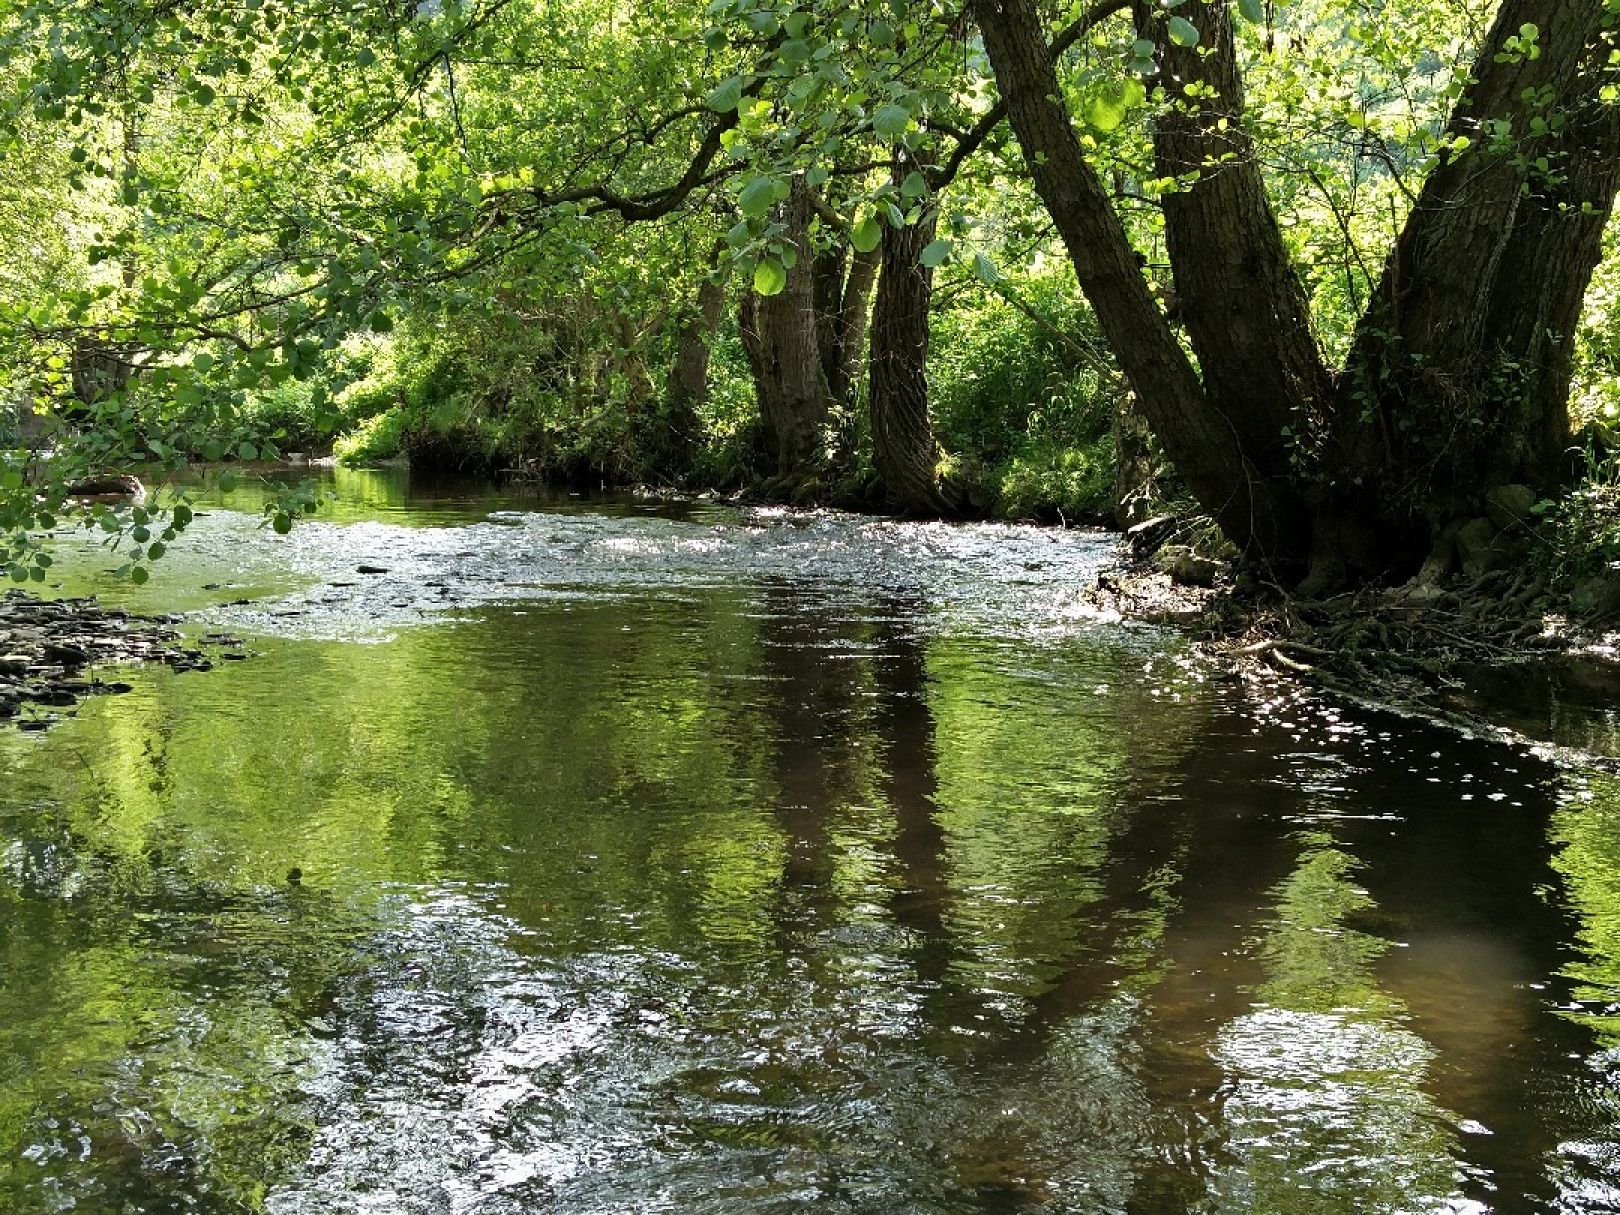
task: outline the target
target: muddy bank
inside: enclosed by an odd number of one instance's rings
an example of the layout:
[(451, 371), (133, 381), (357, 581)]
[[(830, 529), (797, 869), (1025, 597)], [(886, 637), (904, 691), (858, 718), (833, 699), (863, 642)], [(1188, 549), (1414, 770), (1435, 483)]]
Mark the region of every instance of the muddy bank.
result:
[(1103, 573), (1084, 597), (1089, 610), (1098, 616), (1174, 626), (1192, 638), (1205, 657), (1231, 674), (1300, 680), (1370, 707), (1423, 718), (1471, 734), (1534, 747), (1549, 756), (1584, 765), (1620, 766), (1620, 636), (1601, 618), (1583, 618), (1528, 570), (1498, 571), (1421, 587), (1373, 588), (1321, 599), (1298, 596), (1237, 571), (1228, 562), (1204, 561), (1195, 570), (1162, 552), (1140, 551), (1119, 568)]
[[(26, 730), (44, 729), (58, 718), (54, 710), (72, 707), (89, 695), (129, 692), (130, 684), (100, 678), (95, 669), (158, 662), (177, 670), (207, 670), (214, 661), (200, 649), (189, 647), (175, 625), (178, 618), (137, 616), (120, 609), (103, 607), (95, 598), (45, 600), (16, 589), (0, 597), (0, 719)], [(239, 656), (240, 641), (224, 635), (211, 635), (207, 640), (227, 657)]]

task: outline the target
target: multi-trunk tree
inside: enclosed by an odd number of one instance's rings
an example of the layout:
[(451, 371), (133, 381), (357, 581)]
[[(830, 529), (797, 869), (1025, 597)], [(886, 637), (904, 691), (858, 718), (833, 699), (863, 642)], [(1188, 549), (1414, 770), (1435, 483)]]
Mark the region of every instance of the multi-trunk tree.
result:
[(1288, 255), (1245, 122), (1245, 99), (1231, 9), (1220, 0), (1191, 0), (1173, 10), (1138, 2), (1135, 30), (1165, 101), (1151, 133), (1159, 173), (1182, 184), (1163, 199), (1165, 238), (1192, 360), (1149, 290), (1108, 190), (1075, 134), (1033, 0), (975, 0), (977, 22), (1033, 179), (1069, 251), (1079, 281), (1164, 448), (1199, 500), (1252, 559), (1312, 588), (1413, 573), (1504, 482), (1552, 486), (1568, 439), (1569, 342), (1620, 178), (1620, 124), (1615, 97), (1617, 9), (1598, 0), (1505, 0), (1496, 15), (1342, 366), (1330, 367), (1319, 349), (1298, 271)]

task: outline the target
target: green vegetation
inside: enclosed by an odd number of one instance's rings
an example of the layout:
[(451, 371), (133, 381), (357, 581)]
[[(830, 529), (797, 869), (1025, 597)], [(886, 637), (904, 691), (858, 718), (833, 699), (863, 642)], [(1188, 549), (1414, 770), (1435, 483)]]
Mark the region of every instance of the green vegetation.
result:
[[(1620, 176), (1620, 18), (1605, 0), (1523, 0), (1368, 11), (1346, 0), (1191, 0), (1137, 13), (1107, 1), (1052, 25), (1038, 6), (719, 0), (709, 7), (463, 0), (309, 9), (275, 0), (228, 12), (43, 0), (0, 11), (0, 385), (50, 462), (13, 447), (0, 503), (10, 576), (36, 578), (37, 537), (65, 516), (120, 537), (132, 571), (153, 556), (132, 528), (182, 530), (157, 499), (141, 523), (114, 507), (84, 513), (60, 487), (97, 469), (314, 452), (575, 483), (745, 487), (790, 501), (854, 500), (917, 514), (1092, 519), (1113, 513), (1117, 417), (1153, 430), (1161, 469), (1252, 564), (1309, 589), (1410, 578), (1504, 485), (1524, 485), (1567, 516), (1575, 426), (1607, 436), (1617, 409), (1617, 251), (1604, 235)], [(267, 507), (280, 524), (302, 512), (291, 499)]]

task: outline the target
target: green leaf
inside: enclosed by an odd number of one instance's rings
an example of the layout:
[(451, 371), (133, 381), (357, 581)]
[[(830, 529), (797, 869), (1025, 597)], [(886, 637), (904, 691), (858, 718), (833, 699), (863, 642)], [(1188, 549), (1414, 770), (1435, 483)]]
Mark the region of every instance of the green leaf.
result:
[(129, 577), (131, 582), (136, 585), (144, 585), (149, 579), (150, 574), (147, 568), (143, 566), (135, 566), (129, 570)]
[(743, 85), (740, 77), (734, 76), (724, 81), (708, 94), (705, 102), (709, 108), (718, 112), (729, 112), (735, 110), (741, 102)]
[(252, 461), (257, 459), (259, 454), (256, 445), (250, 442), (245, 441), (238, 445), (236, 453), (239, 459), (246, 461)]
[(1264, 21), (1263, 0), (1239, 0), (1239, 9), (1242, 16), (1251, 22), (1258, 24)]
[(911, 121), (911, 115), (905, 107), (894, 103), (889, 103), (879, 107), (872, 115), (872, 128), (880, 138), (892, 142), (904, 134)]
[(910, 201), (923, 196), (928, 192), (927, 181), (920, 172), (914, 170), (907, 175), (900, 187), (902, 196)]
[(924, 248), (919, 256), (919, 260), (923, 266), (932, 269), (937, 267), (950, 258), (955, 243), (948, 238), (940, 238), (932, 242)]
[(1188, 20), (1179, 16), (1172, 16), (1168, 23), (1168, 30), (1171, 40), (1181, 47), (1191, 47), (1197, 45), (1200, 39), (1200, 34), (1197, 28)]
[(882, 231), (881, 226), (875, 214), (867, 214), (854, 225), (851, 234), (851, 242), (857, 252), (864, 254), (874, 251), (880, 244)]
[(776, 200), (776, 182), (768, 176), (756, 176), (745, 184), (740, 194), (738, 204), (740, 209), (745, 216), (755, 219), (763, 218), (774, 204)]
[(775, 259), (768, 258), (759, 262), (756, 266), (753, 278), (754, 289), (762, 296), (776, 296), (786, 287), (787, 273), (781, 263)]
[(1126, 113), (1126, 92), (1121, 85), (1110, 83), (1089, 98), (1085, 106), (1084, 115), (1086, 122), (1097, 131), (1106, 133), (1115, 130), (1124, 120)]
[(1000, 281), (1001, 277), (999, 269), (991, 258), (986, 253), (981, 252), (974, 255), (973, 266), (976, 276), (987, 285), (993, 285)]
[(273, 530), (278, 534), (285, 535), (292, 530), (292, 518), (288, 513), (278, 512), (274, 517), (272, 523)]

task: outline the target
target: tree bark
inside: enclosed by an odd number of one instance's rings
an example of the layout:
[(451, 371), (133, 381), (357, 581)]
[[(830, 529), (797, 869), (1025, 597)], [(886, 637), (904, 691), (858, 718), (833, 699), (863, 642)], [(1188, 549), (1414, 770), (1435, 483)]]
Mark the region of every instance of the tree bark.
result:
[(1609, 30), (1597, 40), (1580, 75), (1591, 95), (1568, 112), (1561, 130), (1541, 149), (1550, 167), (1521, 202), (1501, 262), (1486, 323), (1486, 347), (1502, 378), (1499, 433), (1487, 452), (1478, 478), (1484, 488), (1515, 481), (1550, 490), (1567, 476), (1571, 426), (1568, 399), (1573, 366), (1573, 340), (1591, 277), (1602, 257), (1604, 234), (1620, 184), (1620, 106), (1595, 99), (1599, 87), (1620, 83), (1620, 32)]
[(892, 499), (907, 514), (936, 515), (949, 509), (936, 472), (941, 454), (930, 422), (927, 379), (927, 364), (933, 272), (919, 260), (923, 249), (935, 238), (936, 222), (933, 215), (901, 228), (885, 227), (881, 245), (881, 267), (873, 316), (870, 373), (870, 414), (874, 464)]
[(1139, 37), (1158, 43), (1159, 84), (1170, 104), (1154, 119), (1153, 142), (1158, 174), (1192, 181), (1163, 198), (1165, 235), (1182, 322), (1199, 361), (1209, 405), (1232, 426), (1248, 460), (1265, 477), (1287, 483), (1294, 473), (1289, 433), (1301, 431), (1304, 414), (1328, 399), (1330, 378), (1313, 331), (1307, 297), (1286, 251), (1250, 138), (1243, 125), (1245, 100), (1226, 0), (1193, 0), (1173, 10), (1201, 33), (1196, 46), (1182, 47), (1168, 37), (1164, 8), (1137, 0), (1133, 9)]
[[(1602, 0), (1507, 0), (1500, 8), (1472, 71), (1474, 82), (1453, 113), (1446, 132), (1460, 150), (1447, 150), (1425, 181), (1351, 346), (1339, 415), (1339, 460), (1352, 481), (1421, 504), (1430, 517), (1453, 512), (1473, 492), (1478, 452), (1495, 438), (1488, 408), (1493, 369), (1488, 330), (1500, 296), (1520, 289), (1559, 295), (1586, 288), (1578, 263), (1558, 256), (1539, 266), (1503, 260), (1516, 236), (1528, 242), (1519, 257), (1548, 241), (1536, 220), (1518, 223), (1532, 169), (1533, 122), (1595, 102), (1596, 86), (1581, 70), (1601, 32)], [(1539, 53), (1533, 56), (1511, 45), (1526, 24), (1537, 27)], [(1517, 324), (1526, 310), (1509, 306), (1507, 313)], [(1528, 98), (1546, 97), (1545, 107)]]
[(814, 295), (815, 273), (809, 234), (812, 205), (807, 186), (799, 179), (783, 209), (786, 237), (798, 253), (794, 266), (788, 269), (785, 288), (775, 296), (763, 297), (750, 293), (745, 299), (739, 318), (740, 333), (751, 365), (762, 414), (779, 476), (797, 480), (808, 476), (820, 461), (823, 430), (832, 401), (822, 364)]
[(1193, 367), (1152, 298), (1133, 249), (1100, 179), (1084, 158), (1064, 104), (1033, 0), (977, 0), (975, 7), (984, 42), (1013, 126), (1037, 189), (1064, 242), (1082, 288), (1155, 433), (1190, 489), (1231, 538), (1255, 558), (1290, 563), (1306, 548), (1307, 521), (1290, 486), (1266, 475), (1245, 449), (1240, 429), (1213, 408)]
[(816, 257), (814, 291), (817, 334), (823, 369), (830, 395), (837, 404), (851, 405), (857, 387), (864, 349), (871, 293), (879, 262), (878, 250), (862, 253), (837, 244)]
[(725, 289), (713, 266), (699, 285), (694, 302), (681, 322), (677, 333), (675, 358), (671, 366), (666, 387), (666, 405), (663, 430), (655, 444), (657, 471), (672, 474), (687, 471), (701, 429), (697, 411), (707, 398), (711, 345), (724, 311)]

